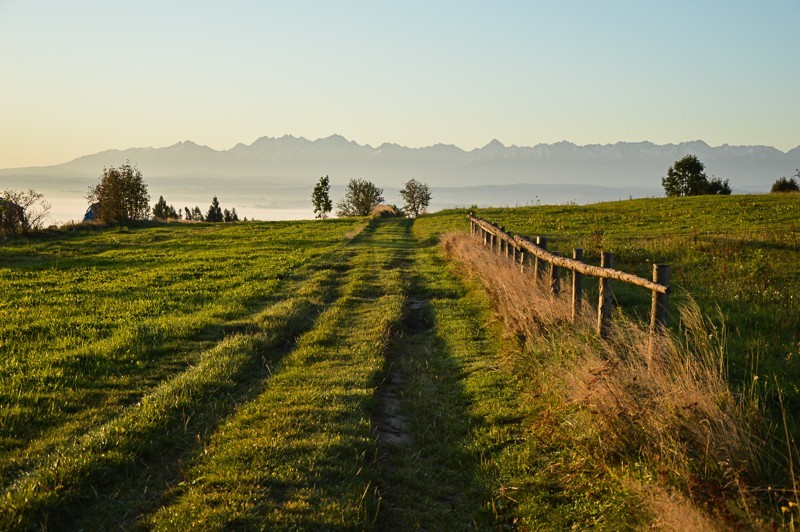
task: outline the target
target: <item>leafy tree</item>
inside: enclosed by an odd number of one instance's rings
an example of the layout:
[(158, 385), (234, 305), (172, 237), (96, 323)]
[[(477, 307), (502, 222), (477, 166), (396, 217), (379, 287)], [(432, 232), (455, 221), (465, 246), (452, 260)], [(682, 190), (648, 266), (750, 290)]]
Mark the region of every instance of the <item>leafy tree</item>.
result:
[(192, 212), (188, 207), (184, 207), (184, 219), (188, 221), (192, 221), (193, 220), (193, 216)]
[(140, 171), (128, 161), (118, 168), (112, 167), (104, 169), (103, 174), (95, 186), (89, 188), (87, 199), (89, 203), (98, 205), (97, 219), (102, 222), (109, 223), (115, 223), (146, 218), (150, 209), (149, 205), (150, 197)]
[(726, 195), (732, 193), (728, 180), (723, 181), (719, 178), (712, 178), (710, 181), (704, 171), (704, 164), (694, 155), (687, 155), (676, 162), (668, 170), (667, 176), (662, 178), (662, 185), (667, 197), (690, 196), (709, 194), (721, 194)]
[(795, 178), (800, 179), (800, 169), (797, 169), (795, 175), (793, 178), (789, 179), (782, 177), (777, 180), (773, 184), (771, 189), (771, 193), (779, 193), (796, 192), (800, 192), (800, 187), (797, 180)]
[(405, 203), (403, 210), (411, 216), (416, 217), (427, 209), (431, 199), (431, 193), (429, 187), (425, 184), (414, 179), (412, 179), (405, 183), (404, 188), (399, 192)]
[(328, 176), (320, 177), (319, 181), (314, 187), (312, 195), (312, 202), (316, 218), (326, 219), (332, 208), (332, 203), (330, 197), (330, 185)]
[(234, 222), (238, 222), (239, 220), (238, 214), (237, 213), (235, 207), (231, 209), (231, 221)]
[(702, 195), (706, 193), (708, 186), (708, 180), (704, 170), (704, 166), (695, 155), (688, 155), (676, 162), (668, 170), (667, 176), (661, 179), (667, 197)]
[(51, 207), (42, 194), (31, 189), (27, 191), (4, 190), (0, 195), (0, 233), (21, 233), (31, 230), (38, 230), (42, 228)]
[(198, 206), (195, 206), (192, 211), (192, 217), (191, 219), (195, 221), (205, 221), (204, 214), (203, 216), (202, 212)]
[(228, 223), (233, 221), (231, 212), (226, 208), (223, 212), (223, 221)]
[(359, 179), (351, 179), (347, 186), (345, 196), (337, 205), (337, 216), (367, 216), (371, 213), (372, 209), (384, 201), (382, 195), (383, 189), (377, 187), (370, 181)]
[(224, 221), (224, 217), (217, 198), (218, 197), (214, 196), (204, 221), (211, 222), (220, 222)]

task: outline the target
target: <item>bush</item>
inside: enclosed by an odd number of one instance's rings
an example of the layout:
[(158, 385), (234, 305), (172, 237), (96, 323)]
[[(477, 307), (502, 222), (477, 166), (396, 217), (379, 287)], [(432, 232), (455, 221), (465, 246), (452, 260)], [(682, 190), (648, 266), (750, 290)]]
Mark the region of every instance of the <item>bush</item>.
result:
[[(785, 177), (781, 177), (772, 184), (771, 193), (783, 193), (800, 192), (800, 186), (795, 178), (788, 179)], [(800, 170), (797, 170), (795, 176), (795, 177), (800, 178)]]
[(90, 204), (97, 204), (97, 220), (106, 223), (117, 223), (135, 220), (146, 219), (150, 209), (149, 205), (150, 197), (140, 171), (128, 161), (118, 168), (113, 167), (104, 169), (103, 174), (100, 178), (98, 184), (93, 187), (89, 187), (89, 192), (86, 198)]
[(396, 207), (392, 205), (377, 205), (371, 212), (372, 217), (382, 218), (391, 217), (396, 217), (400, 215), (400, 211)]

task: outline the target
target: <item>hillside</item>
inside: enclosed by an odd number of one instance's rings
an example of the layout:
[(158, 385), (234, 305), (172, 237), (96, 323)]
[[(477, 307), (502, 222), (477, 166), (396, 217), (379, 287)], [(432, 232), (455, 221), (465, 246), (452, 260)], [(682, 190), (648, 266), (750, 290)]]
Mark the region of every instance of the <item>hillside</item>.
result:
[[(793, 293), (800, 273), (800, 195), (633, 200), (586, 206), (552, 206), (480, 210), (479, 215), (519, 233), (549, 236), (552, 250), (583, 246), (591, 263), (601, 249), (614, 251), (618, 268), (646, 275), (653, 261), (672, 263), (671, 327), (679, 339), (685, 332), (684, 307), (692, 296), (709, 319), (699, 325), (714, 353), (714, 399), (705, 411), (689, 402), (667, 404), (679, 428), (717, 423), (706, 411), (733, 416), (712, 437), (730, 436), (730, 422), (742, 430), (728, 445), (704, 440), (706, 456), (694, 453), (694, 435), (678, 433), (669, 468), (666, 447), (647, 432), (597, 432), (597, 405), (564, 398), (570, 386), (612, 376), (611, 358), (593, 361), (587, 380), (572, 368), (581, 345), (611, 350), (559, 318), (558, 302), (543, 298), (515, 267), (503, 274), (538, 303), (514, 321), (489, 279), (508, 266), (468, 238), (464, 211), (443, 212), (413, 220), (400, 219), (214, 224), (150, 224), (139, 227), (64, 229), (6, 241), (0, 249), (0, 405), (1, 528), (290, 528), (567, 528), (702, 525), (764, 527), (796, 520), (788, 472), (771, 430), (780, 426), (782, 404), (791, 434), (800, 436), (793, 413), (800, 407), (796, 364), (800, 302)], [(618, 307), (631, 317), (647, 308), (649, 295), (615, 287)], [(746, 457), (750, 460), (719, 466), (717, 456)], [(533, 328), (516, 328), (538, 312)]]

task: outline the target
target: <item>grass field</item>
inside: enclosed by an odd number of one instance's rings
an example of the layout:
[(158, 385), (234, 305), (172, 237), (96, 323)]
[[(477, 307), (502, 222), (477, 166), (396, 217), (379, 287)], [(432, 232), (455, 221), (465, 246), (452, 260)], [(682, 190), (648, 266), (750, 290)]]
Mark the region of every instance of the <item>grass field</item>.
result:
[[(614, 252), (616, 268), (651, 279), (653, 262), (670, 263), (673, 293), (671, 310), (674, 317), (676, 305), (691, 295), (704, 311), (715, 318), (719, 307), (722, 319), (716, 320), (728, 330), (731, 378), (741, 386), (758, 376), (762, 387), (774, 387), (773, 375), (778, 377), (786, 401), (790, 401), (792, 411), (800, 411), (800, 318), (800, 295), (796, 292), (800, 275), (800, 195), (765, 195), (648, 199), (583, 206), (552, 206), (512, 209), (484, 209), (477, 214), (520, 234), (549, 236), (549, 248), (569, 254), (574, 246), (584, 248), (587, 262), (598, 264), (600, 249)], [(618, 284), (614, 294), (625, 311), (648, 316), (650, 294), (644, 290), (630, 289)]]
[[(506, 332), (482, 286), (440, 251), (438, 240), (442, 233), (467, 230), (463, 212), (451, 211), (412, 220), (349, 220), (224, 224), (173, 224), (49, 231), (3, 242), (0, 252), (0, 528), (26, 528), (374, 528), (604, 527), (614, 529), (642, 526), (654, 519), (653, 505), (624, 480), (632, 474), (623, 462), (600, 472), (563, 429), (572, 414), (533, 393), (542, 383), (515, 359), (520, 339)], [(800, 197), (735, 196), (678, 200), (640, 200), (585, 206), (554, 206), (482, 210), (477, 214), (519, 233), (550, 236), (552, 249), (585, 248), (589, 261), (596, 261), (600, 248), (613, 251), (619, 268), (648, 276), (652, 261), (672, 263), (672, 314), (689, 293), (727, 334), (728, 372), (735, 392), (753, 395), (777, 424), (780, 402), (791, 413), (800, 407), (798, 356), (800, 301), (794, 292), (800, 273)], [(614, 293), (625, 313), (643, 313), (649, 306), (649, 294), (619, 289)], [(794, 435), (797, 421), (788, 416)]]

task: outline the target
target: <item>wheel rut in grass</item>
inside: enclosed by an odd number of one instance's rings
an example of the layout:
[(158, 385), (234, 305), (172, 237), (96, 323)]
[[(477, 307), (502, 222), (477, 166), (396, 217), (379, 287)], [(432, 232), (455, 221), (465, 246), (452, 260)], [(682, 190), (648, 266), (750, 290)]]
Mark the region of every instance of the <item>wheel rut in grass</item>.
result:
[[(164, 491), (181, 480), (186, 465), (227, 418), (258, 395), (270, 379), (273, 367), (292, 350), (298, 336), (313, 328), (321, 312), (330, 305), (340, 291), (341, 271), (349, 269), (351, 257), (342, 255), (330, 258), (330, 263), (294, 283), (291, 295), (247, 319), (247, 328), (231, 325), (231, 334), (203, 353), (199, 363), (157, 387), (138, 404), (132, 405), (116, 418), (86, 434), (33, 469), (9, 488), (9, 500), (18, 497), (26, 502), (13, 509), (11, 504), (0, 510), (0, 524), (27, 527), (46, 526), (48, 522), (76, 528), (99, 529), (113, 527), (132, 528), (140, 516), (157, 507)], [(50, 490), (59, 492), (59, 498), (47, 496)]]
[(154, 528), (332, 529), (371, 529), (377, 510), (373, 476), (374, 434), (370, 421), (375, 385), (382, 368), (386, 346), (401, 317), (403, 292), (399, 264), (403, 261), (397, 226), (375, 221), (353, 240), (348, 252), (352, 267), (341, 275), (339, 296), (319, 317), (314, 327), (300, 336), (294, 349), (276, 367), (267, 388), (226, 422), (189, 468), (183, 485), (174, 491), (165, 505), (146, 520)]

